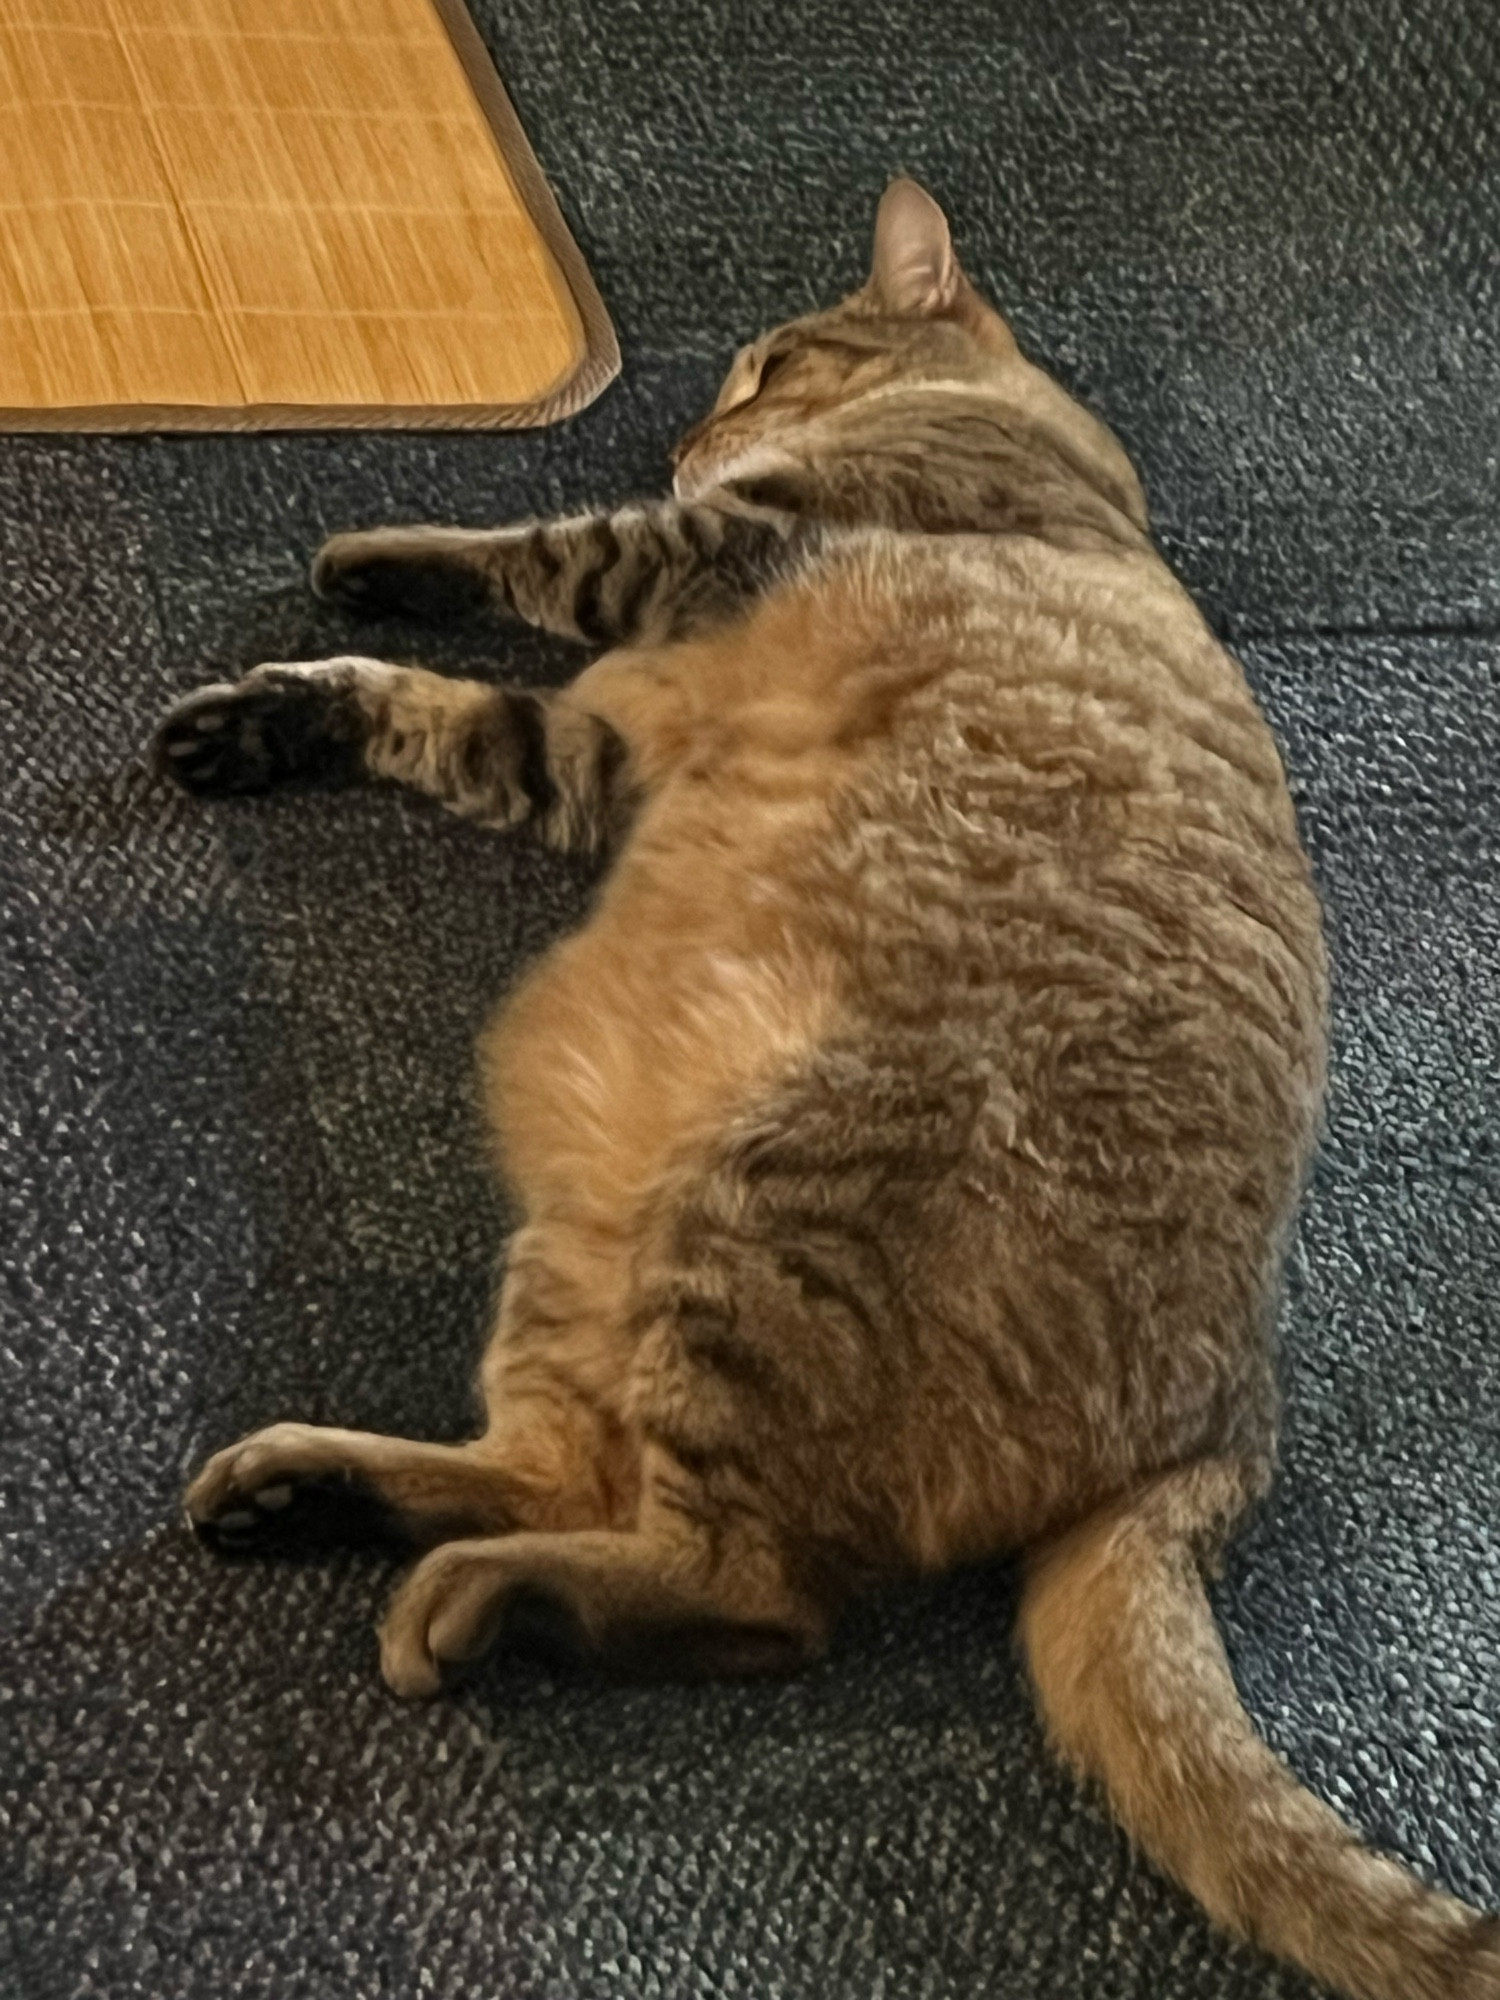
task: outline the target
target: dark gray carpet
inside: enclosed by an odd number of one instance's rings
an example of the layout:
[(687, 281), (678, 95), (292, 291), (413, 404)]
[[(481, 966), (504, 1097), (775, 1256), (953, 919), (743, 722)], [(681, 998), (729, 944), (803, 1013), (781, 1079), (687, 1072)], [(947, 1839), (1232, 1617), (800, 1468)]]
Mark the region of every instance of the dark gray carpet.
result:
[[(182, 1473), (208, 1448), (283, 1414), (446, 1435), (461, 1431), (501, 1218), (478, 1162), (468, 1054), (477, 1021), (523, 960), (579, 914), (588, 886), (559, 863), (389, 796), (205, 810), (166, 795), (139, 757), (154, 716), (177, 690), (263, 658), (345, 649), (355, 634), (309, 604), (303, 562), (328, 529), (427, 516), (479, 522), (659, 485), (666, 443), (705, 399), (733, 339), (852, 284), (886, 175), (916, 170), (950, 203), (967, 257), (1035, 349), (1115, 420), (1143, 462), (1165, 545), (1244, 656), (1283, 737), (1331, 914), (1339, 1003), (1331, 1128), (1292, 1263), (1285, 1475), (1218, 1592), (1238, 1674), (1264, 1731), (1320, 1791), (1425, 1872), (1500, 1907), (1500, 912), (1500, 127), (1500, 20), (1490, 0), (926, 0), (694, 5), (685, 0), (486, 0), (479, 18), (620, 326), (627, 372), (602, 405), (538, 437), (0, 441), (0, 870), (4, 1011), (0, 1160), (6, 1639), (0, 1686), (4, 2000), (405, 2000), (947, 2000), (1230, 2000), (1310, 1989), (1217, 1941), (1048, 1764), (1008, 1647), (1013, 1585), (1003, 1568), (869, 1607), (821, 1669), (788, 1687), (635, 1692), (498, 1663), (456, 1701), (402, 1707), (378, 1684), (371, 1624), (390, 1572), (355, 1555), (308, 1567), (216, 1566), (174, 1524)], [(565, 651), (476, 629), (437, 645), (412, 627), (376, 633), (385, 649), (557, 678)]]

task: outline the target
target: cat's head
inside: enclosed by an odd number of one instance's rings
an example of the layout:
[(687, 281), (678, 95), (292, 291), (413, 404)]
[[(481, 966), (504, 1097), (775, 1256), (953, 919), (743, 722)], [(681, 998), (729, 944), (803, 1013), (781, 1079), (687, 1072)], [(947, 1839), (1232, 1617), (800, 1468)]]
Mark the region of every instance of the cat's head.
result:
[(871, 272), (864, 286), (835, 307), (783, 324), (738, 352), (711, 412), (682, 438), (674, 454), (676, 492), (687, 501), (715, 493), (797, 511), (797, 492), (875, 431), (895, 441), (909, 425), (914, 443), (929, 444), (941, 398), (993, 412), (1048, 438), (1127, 519), (1144, 530), (1147, 510), (1138, 477), (1114, 434), (1023, 355), (1004, 319), (980, 296), (957, 263), (946, 218), (936, 202), (911, 179), (891, 183), (877, 209)]

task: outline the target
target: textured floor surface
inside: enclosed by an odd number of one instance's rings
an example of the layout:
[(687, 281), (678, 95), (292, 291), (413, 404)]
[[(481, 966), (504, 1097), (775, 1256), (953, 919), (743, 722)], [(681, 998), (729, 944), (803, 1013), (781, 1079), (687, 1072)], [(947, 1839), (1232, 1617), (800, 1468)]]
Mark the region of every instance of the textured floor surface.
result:
[[(919, 171), (949, 202), (967, 258), (1038, 353), (1116, 422), (1142, 461), (1166, 548), (1241, 652), (1282, 737), (1328, 906), (1339, 984), (1331, 1126), (1294, 1255), (1285, 1326), (1288, 1412), (1283, 1480), (1217, 1591), (1240, 1685), (1269, 1739), (1369, 1834), (1472, 1898), (1500, 1907), (1500, 148), (1500, 20), (1487, 0), (1204, 0), (863, 0), (787, 6), (512, 0), (479, 18), (622, 334), (625, 379), (573, 426), (531, 437), (0, 441), (0, 1066), (0, 1488), (5, 1636), (0, 1682), (0, 1995), (19, 2000), (513, 2000), (1240, 2000), (1312, 1990), (1218, 1940), (1048, 1764), (1009, 1647), (1011, 1576), (990, 1570), (868, 1607), (819, 1670), (783, 1688), (628, 1691), (499, 1663), (444, 1705), (400, 1706), (377, 1682), (372, 1622), (391, 1572), (362, 1555), (302, 1567), (216, 1566), (175, 1525), (181, 1475), (208, 1448), (280, 1415), (457, 1435), (503, 1220), (478, 1165), (468, 1049), (480, 1016), (525, 959), (580, 913), (587, 883), (524, 844), (484, 838), (394, 796), (203, 810), (166, 795), (140, 761), (151, 721), (174, 692), (259, 659), (347, 649), (354, 631), (310, 604), (302, 565), (323, 532), (384, 519), (490, 520), (659, 486), (666, 442), (702, 404), (734, 339), (856, 281), (874, 198), (892, 169)], [(444, 641), (392, 626), (370, 647), (557, 679), (566, 651), (477, 627)]]

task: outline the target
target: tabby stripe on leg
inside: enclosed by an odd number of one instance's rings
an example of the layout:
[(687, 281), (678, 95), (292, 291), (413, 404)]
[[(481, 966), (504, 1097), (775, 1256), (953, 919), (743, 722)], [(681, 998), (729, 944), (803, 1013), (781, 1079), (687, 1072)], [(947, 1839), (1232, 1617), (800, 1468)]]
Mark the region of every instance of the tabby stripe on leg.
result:
[(787, 524), (748, 519), (719, 507), (666, 501), (559, 520), (481, 531), (430, 526), (362, 531), (332, 536), (315, 559), (312, 576), (318, 593), (359, 613), (405, 611), (428, 617), (465, 611), (486, 598), (503, 611), (558, 634), (596, 646), (662, 641), (732, 615), (760, 593), (787, 546)]
[(609, 724), (562, 694), (506, 689), (353, 656), (323, 662), (264, 664), (238, 683), (197, 690), (166, 718), (157, 741), (158, 762), (183, 788), (205, 795), (263, 792), (288, 786), (334, 788), (371, 776), (406, 784), (481, 824), (506, 828), (530, 819), (550, 844), (595, 853), (619, 830), (630, 797), (624, 745)]

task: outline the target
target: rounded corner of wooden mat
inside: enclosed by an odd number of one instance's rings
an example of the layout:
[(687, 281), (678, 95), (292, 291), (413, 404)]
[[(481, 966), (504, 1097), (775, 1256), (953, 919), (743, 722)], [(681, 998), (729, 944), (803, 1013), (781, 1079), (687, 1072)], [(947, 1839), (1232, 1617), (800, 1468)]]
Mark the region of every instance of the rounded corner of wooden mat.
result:
[(619, 349), (602, 301), (462, 0), (0, 0), (0, 53), (12, 88), (0, 112), (0, 165), (9, 193), (0, 210), (0, 428), (11, 430), (245, 429), (294, 427), (517, 428), (551, 423), (584, 408), (619, 372)]

